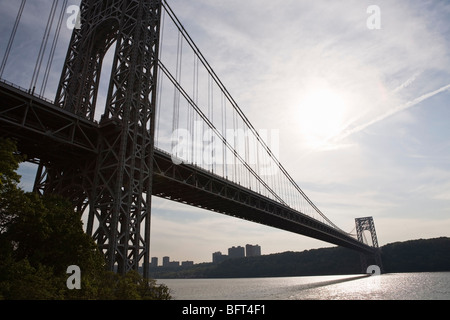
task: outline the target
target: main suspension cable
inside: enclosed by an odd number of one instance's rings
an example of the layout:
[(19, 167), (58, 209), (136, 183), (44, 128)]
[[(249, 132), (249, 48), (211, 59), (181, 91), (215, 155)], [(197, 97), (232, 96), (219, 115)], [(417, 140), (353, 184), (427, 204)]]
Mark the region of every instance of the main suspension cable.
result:
[[(273, 161), (294, 188), (319, 215), (331, 226), (342, 233), (347, 234), (347, 233), (338, 227), (327, 217), (321, 211), (309, 198), (289, 174), (279, 160), (278, 160), (244, 113), (230, 94), (201, 52), (175, 14), (168, 4), (166, 0), (162, 0), (162, 4), (163, 6), (178, 29), (182, 33), (190, 47), (197, 56), (211, 77), (213, 78), (217, 85), (227, 98), (236, 112), (244, 122), (244, 123), (253, 134), (268, 155)], [(263, 182), (265, 186), (269, 185), (265, 182)], [(273, 190), (274, 189), (269, 188), (272, 194)], [(258, 180), (263, 179), (258, 176)], [(250, 172), (254, 172), (253, 168)], [(282, 202), (285, 204), (284, 199)], [(277, 194), (277, 198), (280, 198)]]
[(159, 59), (158, 64), (161, 69), (167, 77), (179, 91), (190, 105), (192, 106), (204, 121), (209, 127), (216, 135), (234, 154), (238, 159), (251, 173), (260, 183), (262, 183), (277, 200), (284, 205), (288, 206), (281, 197), (272, 190), (272, 189), (251, 167), (236, 151), (230, 144), (222, 134), (194, 102), (191, 98), (182, 87), (180, 84), (164, 65)]

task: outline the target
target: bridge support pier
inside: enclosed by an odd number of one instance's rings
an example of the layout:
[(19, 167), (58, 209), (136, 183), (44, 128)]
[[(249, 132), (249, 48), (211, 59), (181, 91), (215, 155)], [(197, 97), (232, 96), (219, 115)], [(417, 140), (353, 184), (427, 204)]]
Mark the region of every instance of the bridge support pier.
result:
[(369, 267), (374, 265), (378, 267), (379, 267), (381, 274), (383, 271), (383, 269), (381, 255), (381, 249), (378, 249), (376, 253), (370, 255), (361, 253), (360, 256), (361, 265), (362, 273), (371, 273), (370, 269)]
[(75, 29), (69, 47), (55, 101), (57, 106), (88, 121), (94, 121), (103, 58), (110, 47), (115, 45), (115, 52), (104, 113), (99, 124), (99, 136), (95, 143), (96, 155), (84, 163), (71, 166), (66, 163), (59, 167), (46, 166), (45, 175), (41, 165), (38, 180), (42, 181), (43, 193), (50, 192), (62, 193), (72, 199), (75, 207), (89, 210), (87, 229), (105, 255), (108, 269), (123, 274), (143, 267), (144, 278), (149, 276), (150, 253), (150, 224), (153, 166), (157, 72), (160, 30), (161, 0), (82, 0), (80, 8), (81, 24), (80, 29)]
[(358, 241), (365, 243), (364, 231), (369, 231), (371, 236), (372, 246), (375, 250), (373, 254), (360, 253), (360, 257), (362, 272), (367, 274), (368, 270), (368, 266), (375, 265), (380, 268), (380, 272), (383, 272), (383, 269), (381, 255), (381, 250), (379, 247), (375, 227), (373, 217), (364, 217), (355, 219), (356, 229)]

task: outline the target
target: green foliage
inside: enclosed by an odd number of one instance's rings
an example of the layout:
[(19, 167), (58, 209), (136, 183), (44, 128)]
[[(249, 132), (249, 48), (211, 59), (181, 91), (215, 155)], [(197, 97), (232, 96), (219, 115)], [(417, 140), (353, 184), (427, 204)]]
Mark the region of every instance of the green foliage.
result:
[(144, 279), (137, 271), (132, 271), (123, 276), (113, 273), (106, 273), (106, 277), (104, 283), (104, 287), (103, 298), (109, 299), (130, 300), (168, 300), (171, 298), (170, 291), (166, 286), (162, 285), (161, 286), (157, 285), (155, 280)]
[(429, 239), (420, 239), (393, 243), (383, 246), (382, 251), (382, 258), (385, 270), (389, 272), (427, 272), (450, 271), (450, 238), (440, 237), (441, 238)]
[[(138, 272), (131, 272), (123, 277), (106, 271), (104, 258), (93, 240), (83, 231), (81, 217), (74, 211), (70, 202), (60, 197), (52, 195), (41, 197), (33, 193), (26, 193), (17, 186), (21, 177), (15, 172), (22, 158), (18, 155), (14, 143), (8, 140), (0, 139), (0, 257), (0, 298), (17, 300), (22, 299), (32, 300), (39, 299), (100, 299), (104, 300), (115, 299), (170, 299), (170, 290), (164, 286), (157, 286), (154, 280), (144, 279)], [(67, 266), (76, 265), (81, 268), (81, 290), (68, 290), (66, 283), (68, 277)]]
[(0, 137), (0, 188), (4, 189), (5, 185), (10, 185), (19, 182), (20, 176), (15, 172), (18, 168), (21, 161), (23, 161), (23, 157), (19, 155), (16, 145), (12, 140), (6, 139)]
[(0, 283), (0, 292), (4, 299), (15, 300), (45, 300), (64, 299), (64, 288), (59, 284), (63, 279), (60, 277), (56, 277), (51, 267), (45, 266), (40, 264), (34, 267), (25, 259), (18, 261), (9, 261), (0, 268), (2, 275)]

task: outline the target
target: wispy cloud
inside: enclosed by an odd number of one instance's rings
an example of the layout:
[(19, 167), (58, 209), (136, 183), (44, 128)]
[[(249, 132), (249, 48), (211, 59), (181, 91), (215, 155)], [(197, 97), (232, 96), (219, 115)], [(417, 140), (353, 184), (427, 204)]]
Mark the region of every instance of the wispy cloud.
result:
[(395, 94), (400, 91), (410, 86), (417, 78), (421, 73), (422, 72), (417, 72), (410, 78), (399, 86), (393, 90), (392, 91), (393, 94)]
[[(417, 105), (426, 100), (445, 91), (450, 90), (450, 84), (447, 85), (442, 87), (436, 90), (422, 95), (413, 100), (407, 102), (394, 108), (389, 110), (386, 112), (367, 122), (357, 126), (351, 129), (348, 129), (344, 131), (339, 135), (332, 140), (339, 141), (361, 131), (394, 115), (398, 113), (406, 110)], [(407, 82), (412, 82), (413, 77)], [(403, 84), (401, 87), (405, 87)]]

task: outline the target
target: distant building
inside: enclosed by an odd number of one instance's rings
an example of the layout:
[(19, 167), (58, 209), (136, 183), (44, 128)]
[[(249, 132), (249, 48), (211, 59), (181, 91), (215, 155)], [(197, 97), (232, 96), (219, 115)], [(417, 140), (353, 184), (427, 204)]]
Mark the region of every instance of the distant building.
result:
[(170, 262), (170, 257), (166, 256), (164, 257), (163, 258), (163, 265), (164, 267), (168, 267)]
[(248, 244), (244, 247), (240, 246), (236, 247), (234, 246), (228, 249), (228, 255), (224, 255), (220, 252), (213, 252), (212, 257), (213, 263), (219, 263), (227, 259), (232, 258), (239, 258), (255, 256), (260, 256), (261, 254), (261, 247), (258, 245), (252, 245)]
[(168, 267), (178, 267), (180, 266), (180, 262), (178, 261), (171, 261), (168, 263)]
[(186, 267), (193, 266), (194, 264), (194, 262), (192, 261), (183, 261), (181, 264), (182, 267)]
[(228, 254), (229, 258), (238, 258), (245, 257), (245, 248), (240, 246), (236, 247), (232, 246), (234, 247), (228, 249)]
[(258, 245), (253, 245), (247, 244), (246, 247), (246, 255), (247, 257), (256, 256), (260, 256), (261, 254), (261, 247)]
[(215, 252), (213, 254), (212, 253), (213, 263), (217, 264), (220, 263), (225, 260), (229, 258), (228, 257), (227, 255), (224, 255), (220, 252)]
[(151, 260), (150, 266), (153, 267), (157, 267), (158, 265), (158, 258), (156, 257), (152, 257)]

